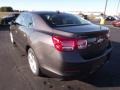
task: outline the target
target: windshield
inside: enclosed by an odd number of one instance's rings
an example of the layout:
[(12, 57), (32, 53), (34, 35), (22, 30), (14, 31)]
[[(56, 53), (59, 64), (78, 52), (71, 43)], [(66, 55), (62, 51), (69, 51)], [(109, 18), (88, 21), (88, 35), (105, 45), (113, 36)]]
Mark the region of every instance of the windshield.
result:
[(79, 17), (81, 16), (77, 16), (69, 14), (60, 13), (60, 14), (55, 13), (53, 14), (42, 14), (40, 15), (47, 24), (52, 27), (57, 27), (70, 26), (77, 26), (90, 24), (90, 22), (81, 18)]

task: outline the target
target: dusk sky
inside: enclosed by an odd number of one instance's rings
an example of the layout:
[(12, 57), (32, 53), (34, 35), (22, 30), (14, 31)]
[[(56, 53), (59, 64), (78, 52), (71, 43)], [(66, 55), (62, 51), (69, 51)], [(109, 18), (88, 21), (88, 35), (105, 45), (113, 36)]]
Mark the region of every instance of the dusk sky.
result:
[[(54, 11), (58, 10), (63, 11), (78, 11), (76, 10), (83, 11), (99, 11), (103, 12), (104, 11), (105, 3), (106, 0), (0, 0), (0, 6), (11, 6), (15, 9), (22, 10), (30, 10), (30, 11), (34, 10), (38, 11), (41, 10), (48, 10), (46, 11), (50, 10), (51, 12), (51, 10)], [(118, 0), (108, 0), (108, 3), (107, 12), (116, 13), (117, 3), (118, 5)], [(119, 10), (120, 12), (120, 7)]]

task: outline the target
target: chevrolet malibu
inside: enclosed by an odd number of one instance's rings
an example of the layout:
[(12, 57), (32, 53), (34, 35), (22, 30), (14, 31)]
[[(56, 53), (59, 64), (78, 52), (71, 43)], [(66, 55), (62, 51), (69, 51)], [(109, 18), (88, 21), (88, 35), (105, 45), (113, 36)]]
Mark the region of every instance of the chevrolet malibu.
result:
[(24, 12), (19, 15), (17, 19), (13, 22), (12, 23), (10, 27), (10, 39), (12, 44), (16, 46), (21, 48), (27, 55), (28, 63), (31, 70), (34, 75), (38, 75), (42, 73), (50, 77), (66, 77), (79, 75), (82, 79), (85, 75), (89, 75), (95, 72), (108, 61), (111, 53), (111, 44), (109, 38), (109, 30), (107, 27), (96, 25), (79, 17), (78, 16), (66, 13), (58, 12), (52, 12), (42, 11), (40, 12)]

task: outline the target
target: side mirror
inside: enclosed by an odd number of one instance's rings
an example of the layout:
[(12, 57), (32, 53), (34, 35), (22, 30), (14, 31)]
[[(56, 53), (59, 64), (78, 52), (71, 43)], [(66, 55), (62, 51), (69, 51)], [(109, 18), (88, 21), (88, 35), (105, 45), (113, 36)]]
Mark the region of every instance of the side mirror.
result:
[(10, 22), (12, 26), (13, 25), (22, 25), (18, 23), (13, 20), (13, 21)]
[(9, 25), (12, 25), (12, 22), (8, 22)]
[(15, 21), (12, 20), (12, 21), (8, 23), (10, 25), (15, 24)]

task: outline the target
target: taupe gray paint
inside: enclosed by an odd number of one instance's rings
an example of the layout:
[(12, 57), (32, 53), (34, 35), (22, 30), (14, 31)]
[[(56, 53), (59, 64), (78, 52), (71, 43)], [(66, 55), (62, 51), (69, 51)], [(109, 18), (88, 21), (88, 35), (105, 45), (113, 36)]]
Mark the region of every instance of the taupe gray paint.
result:
[[(38, 59), (39, 64), (41, 69), (43, 73), (45, 73), (49, 76), (55, 77), (58, 76), (69, 76), (76, 75), (79, 73), (90, 73), (95, 70), (93, 69), (99, 67), (97, 66), (101, 66), (108, 60), (105, 58), (108, 58), (111, 51), (111, 46), (108, 48), (106, 48), (105, 52), (101, 55), (97, 57), (92, 58), (88, 60), (85, 60), (81, 55), (79, 50), (77, 50), (69, 52), (61, 52), (56, 50), (53, 43), (52, 38), (53, 35), (58, 35), (70, 38), (88, 38), (89, 35), (94, 34), (98, 35), (101, 33), (108, 33), (108, 28), (92, 24), (89, 25), (68, 27), (54, 28), (52, 28), (46, 24), (42, 18), (35, 13), (25, 12), (21, 14), (31, 15), (33, 21), (33, 28), (26, 27), (22, 25), (16, 24), (14, 24), (10, 26), (10, 30), (13, 34), (14, 38), (14, 40), (26, 53), (27, 48), (30, 47), (33, 49)], [(73, 69), (75, 68), (76, 70), (79, 69), (78, 71), (73, 71), (69, 72), (65, 70), (70, 68)], [(110, 41), (108, 40), (107, 39), (103, 46), (105, 45), (107, 47), (106, 45), (108, 45)], [(96, 49), (97, 52), (97, 48), (91, 48), (91, 52), (95, 50), (92, 49)], [(89, 54), (91, 54), (90, 52)]]

